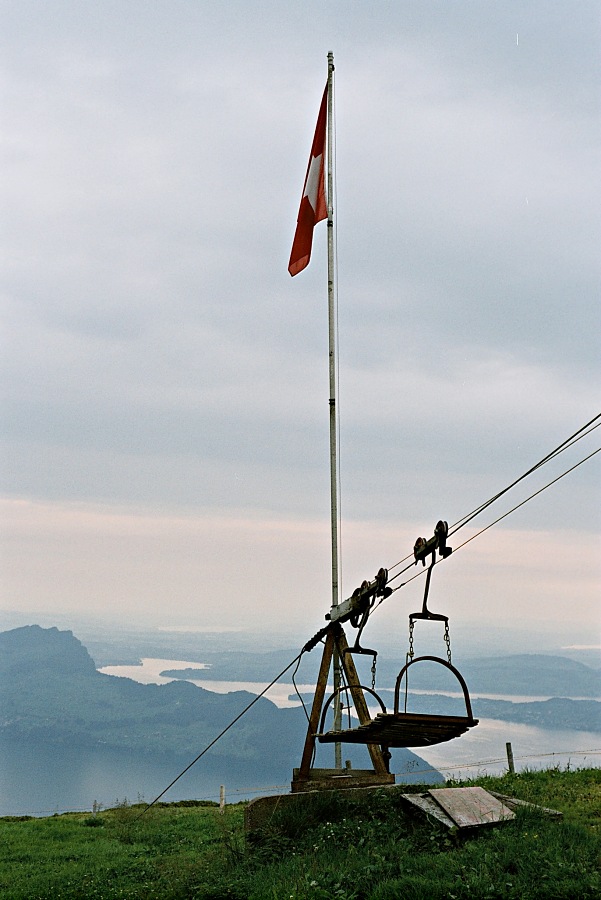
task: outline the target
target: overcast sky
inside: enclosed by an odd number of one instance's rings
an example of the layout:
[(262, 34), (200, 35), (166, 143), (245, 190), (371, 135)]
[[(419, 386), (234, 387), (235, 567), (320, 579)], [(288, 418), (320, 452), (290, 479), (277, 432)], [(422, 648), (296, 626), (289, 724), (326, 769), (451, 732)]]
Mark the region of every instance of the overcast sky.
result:
[[(417, 535), (430, 536), (439, 517), (454, 522), (513, 480), (601, 410), (599, 391), (600, 202), (600, 11), (598, 2), (424, 2), (137, 0), (13, 0), (1, 3), (2, 102), (2, 608), (34, 622), (38, 615), (86, 614), (127, 623), (288, 630), (302, 642), (320, 626), (330, 603), (326, 223), (317, 226), (311, 266), (291, 280), (286, 267), (330, 49), (336, 64), (337, 197), (342, 595), (410, 553)], [(570, 640), (599, 644), (599, 455), (441, 565), (433, 580), (431, 604), (460, 624), (554, 626)], [(456, 544), (601, 445), (601, 428), (456, 535)], [(407, 613), (421, 604), (422, 579), (395, 594), (377, 615), (385, 633), (405, 633)]]

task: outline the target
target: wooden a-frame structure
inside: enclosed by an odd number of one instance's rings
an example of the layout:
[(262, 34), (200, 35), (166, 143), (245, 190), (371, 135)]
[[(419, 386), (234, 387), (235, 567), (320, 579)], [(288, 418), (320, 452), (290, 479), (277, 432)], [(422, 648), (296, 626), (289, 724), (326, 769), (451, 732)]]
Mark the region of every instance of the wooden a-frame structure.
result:
[(374, 770), (335, 769), (313, 769), (312, 764), (315, 750), (316, 738), (320, 722), (330, 670), (335, 652), (337, 653), (340, 666), (344, 674), (360, 725), (365, 724), (371, 720), (363, 687), (360, 682), (344, 631), (341, 625), (336, 622), (329, 626), (325, 637), (324, 646), (300, 767), (294, 770), (291, 788), (293, 793), (311, 790), (395, 783), (395, 776), (389, 772), (387, 759), (381, 747), (377, 744), (366, 744)]

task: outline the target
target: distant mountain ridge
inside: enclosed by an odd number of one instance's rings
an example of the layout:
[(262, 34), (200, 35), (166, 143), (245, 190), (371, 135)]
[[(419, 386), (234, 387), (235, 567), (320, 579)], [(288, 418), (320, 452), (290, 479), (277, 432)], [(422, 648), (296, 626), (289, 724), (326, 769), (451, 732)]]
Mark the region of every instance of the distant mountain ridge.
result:
[[(563, 656), (536, 654), (517, 654), (512, 656), (474, 658), (459, 661), (453, 660), (467, 682), (471, 694), (491, 694), (535, 697), (540, 696), (601, 698), (601, 671)], [(434, 691), (458, 690), (457, 682), (443, 667), (425, 663), (412, 667), (410, 677), (410, 689)], [(400, 668), (399, 663), (384, 659), (378, 662), (378, 683), (392, 688)]]
[[(532, 696), (601, 698), (601, 671), (566, 657), (538, 654), (517, 654), (511, 656), (471, 659), (457, 663), (468, 684), (471, 694), (477, 693)], [(236, 654), (225, 651), (222, 655), (209, 652), (203, 654), (203, 661), (211, 667), (206, 669), (167, 669), (160, 674), (178, 679), (269, 681), (288, 661), (292, 651), (272, 651), (268, 653), (250, 653)], [(410, 686), (417, 690), (440, 691), (459, 689), (449, 671), (431, 664), (411, 667)], [(402, 663), (385, 657), (378, 657), (377, 668), (379, 686), (393, 687)], [(306, 681), (314, 681), (316, 677), (309, 677)]]
[(601, 697), (601, 671), (566, 657), (534, 654), (517, 654), (507, 657), (498, 657), (469, 660), (462, 667), (462, 672), (473, 690), (484, 693), (511, 694), (530, 696), (539, 694), (555, 697)]
[[(155, 757), (176, 757), (189, 762), (241, 713), (256, 696), (244, 691), (218, 694), (179, 680), (164, 685), (144, 684), (98, 672), (87, 650), (71, 632), (33, 625), (0, 633), (0, 737), (15, 742), (26, 741), (28, 745), (61, 746), (126, 750)], [(246, 785), (268, 778), (277, 783), (290, 780), (293, 767), (299, 763), (307, 727), (302, 709), (279, 709), (269, 700), (260, 697), (253, 707), (206, 755), (205, 760), (214, 768), (221, 765), (231, 784), (232, 772)], [(426, 762), (408, 750), (397, 750), (394, 763), (397, 772), (407, 769), (414, 781), (420, 769), (431, 769)], [(365, 767), (363, 747), (357, 753), (347, 753), (354, 765)]]

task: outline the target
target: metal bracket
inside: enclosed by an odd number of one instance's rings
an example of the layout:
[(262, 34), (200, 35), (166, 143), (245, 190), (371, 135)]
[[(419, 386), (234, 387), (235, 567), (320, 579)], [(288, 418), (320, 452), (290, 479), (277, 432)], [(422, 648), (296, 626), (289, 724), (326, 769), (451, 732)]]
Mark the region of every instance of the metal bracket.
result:
[(448, 622), (448, 617), (444, 615), (433, 613), (428, 609), (427, 605), (431, 576), (433, 568), (436, 562), (436, 551), (435, 548), (432, 552), (432, 561), (428, 569), (421, 612), (410, 614), (409, 618), (410, 622), (417, 619), (424, 620), (434, 620)]
[(388, 576), (388, 569), (381, 568), (372, 582), (364, 581), (360, 587), (355, 590), (350, 598), (336, 606), (333, 606), (325, 618), (332, 622), (339, 622), (350, 621), (353, 627), (359, 627), (359, 622), (367, 610), (368, 617), (377, 597), (386, 598), (392, 594), (392, 589), (387, 586)]

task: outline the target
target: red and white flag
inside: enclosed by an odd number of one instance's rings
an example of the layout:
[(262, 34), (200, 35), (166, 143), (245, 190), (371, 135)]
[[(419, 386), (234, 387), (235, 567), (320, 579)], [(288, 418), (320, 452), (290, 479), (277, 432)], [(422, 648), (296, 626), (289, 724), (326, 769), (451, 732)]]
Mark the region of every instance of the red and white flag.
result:
[(328, 89), (326, 85), (319, 113), (305, 180), (304, 187), (297, 220), (297, 224), (288, 269), (292, 277), (304, 269), (310, 261), (314, 226), (320, 221), (327, 218), (327, 207), (325, 193), (325, 179), (324, 174), (325, 164), (327, 108), (327, 99)]

